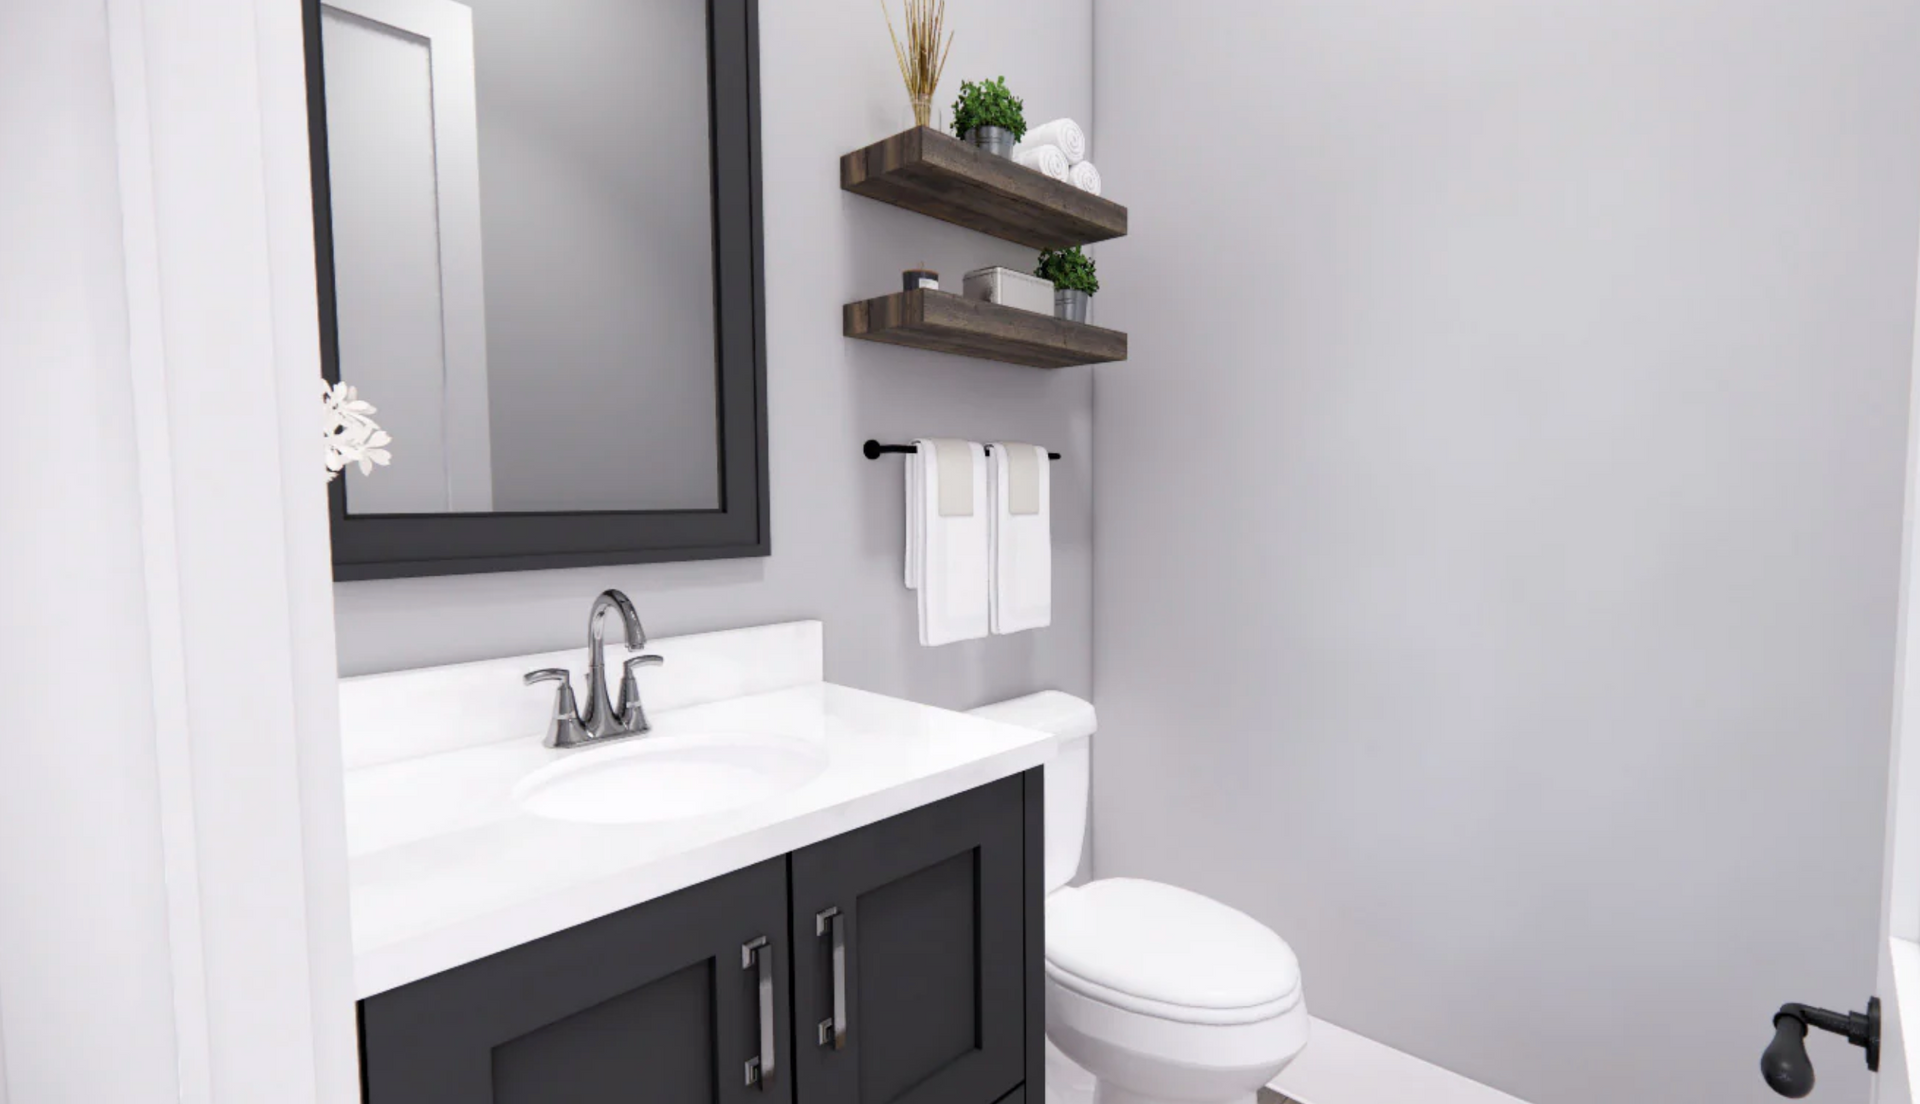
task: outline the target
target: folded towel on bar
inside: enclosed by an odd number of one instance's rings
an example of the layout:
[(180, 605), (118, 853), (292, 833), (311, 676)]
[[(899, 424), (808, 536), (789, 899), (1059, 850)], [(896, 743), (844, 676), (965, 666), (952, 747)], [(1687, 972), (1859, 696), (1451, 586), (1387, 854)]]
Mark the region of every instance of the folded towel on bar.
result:
[(1085, 133), (1079, 125), (1069, 118), (1060, 118), (1029, 129), (1015, 148), (1016, 158), (1020, 152), (1046, 145), (1057, 145), (1066, 156), (1070, 164), (1077, 164), (1088, 157), (1088, 143)]
[(1014, 161), (1058, 181), (1068, 182), (1073, 168), (1064, 152), (1056, 145), (1047, 144), (1029, 148), (1016, 153)]
[(1068, 179), (1074, 186), (1097, 196), (1102, 193), (1102, 180), (1099, 172), (1092, 161), (1084, 160), (1070, 167)]
[(1049, 626), (1051, 619), (1050, 469), (1046, 448), (1024, 443), (994, 442), (989, 460), (989, 508), (992, 552), (990, 562), (990, 628), (994, 634), (1007, 634)]
[(924, 517), (922, 498), (925, 476), (920, 466), (921, 458), (916, 450), (904, 456), (905, 531), (904, 583), (908, 590), (918, 590), (924, 566), (923, 548), (925, 540)]
[(989, 474), (983, 445), (952, 439), (919, 439), (906, 467), (907, 545), (906, 584), (917, 592), (920, 642), (928, 647), (987, 636), (990, 631), (990, 563)]

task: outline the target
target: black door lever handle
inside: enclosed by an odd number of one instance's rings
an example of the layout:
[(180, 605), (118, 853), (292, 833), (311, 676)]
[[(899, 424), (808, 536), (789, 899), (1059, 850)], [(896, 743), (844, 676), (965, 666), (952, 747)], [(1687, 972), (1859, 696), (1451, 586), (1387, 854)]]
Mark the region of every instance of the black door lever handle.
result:
[(1805, 1040), (1810, 1026), (1845, 1036), (1850, 1043), (1865, 1048), (1868, 1069), (1878, 1071), (1881, 1015), (1879, 997), (1870, 998), (1866, 1013), (1838, 1013), (1797, 1003), (1784, 1004), (1774, 1016), (1775, 1037), (1762, 1054), (1760, 1065), (1764, 1079), (1778, 1094), (1791, 1098), (1803, 1098), (1811, 1092), (1815, 1083), (1815, 1073), (1805, 1047)]
[(1790, 1098), (1803, 1098), (1811, 1092), (1816, 1077), (1804, 1044), (1808, 1026), (1795, 1016), (1782, 1013), (1775, 1016), (1776, 1037), (1766, 1048), (1761, 1058), (1761, 1070), (1768, 1085), (1776, 1092)]

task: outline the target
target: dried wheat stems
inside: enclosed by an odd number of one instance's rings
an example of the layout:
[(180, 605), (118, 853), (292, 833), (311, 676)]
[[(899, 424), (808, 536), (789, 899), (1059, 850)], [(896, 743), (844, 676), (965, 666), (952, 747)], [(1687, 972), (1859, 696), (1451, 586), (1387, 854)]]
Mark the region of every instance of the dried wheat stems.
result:
[(952, 32), (945, 32), (945, 0), (903, 0), (907, 41), (904, 46), (895, 31), (885, 0), (881, 1), (900, 70), (911, 100), (916, 126), (929, 126), (932, 99), (941, 77), (952, 42)]

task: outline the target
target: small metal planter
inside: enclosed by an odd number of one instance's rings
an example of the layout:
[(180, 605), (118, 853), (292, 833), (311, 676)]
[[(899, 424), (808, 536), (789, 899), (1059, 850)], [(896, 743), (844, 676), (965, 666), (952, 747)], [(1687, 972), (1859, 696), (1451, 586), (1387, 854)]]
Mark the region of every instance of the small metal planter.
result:
[(1088, 314), (1091, 297), (1089, 293), (1081, 290), (1055, 289), (1055, 316), (1060, 319), (1075, 322), (1084, 323), (1088, 321)]
[(995, 126), (972, 127), (965, 133), (965, 140), (988, 154), (1012, 160), (1014, 155), (1015, 141), (1011, 131), (1006, 128)]

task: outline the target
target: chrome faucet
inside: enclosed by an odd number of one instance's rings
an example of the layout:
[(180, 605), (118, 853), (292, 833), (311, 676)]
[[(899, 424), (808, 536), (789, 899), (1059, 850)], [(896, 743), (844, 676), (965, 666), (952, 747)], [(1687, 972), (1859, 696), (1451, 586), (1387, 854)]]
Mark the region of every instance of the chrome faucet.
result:
[(608, 589), (596, 597), (589, 613), (589, 659), (587, 699), (584, 715), (579, 709), (571, 687), (570, 672), (562, 668), (545, 668), (527, 673), (523, 681), (528, 685), (546, 681), (559, 682), (554, 709), (544, 742), (547, 747), (569, 748), (641, 735), (651, 731), (641, 699), (635, 672), (639, 667), (663, 665), (663, 658), (655, 654), (636, 655), (626, 659), (617, 708), (607, 686), (604, 646), (605, 618), (610, 611), (618, 613), (624, 625), (627, 648), (631, 653), (643, 650), (648, 640), (632, 601), (620, 590)]

